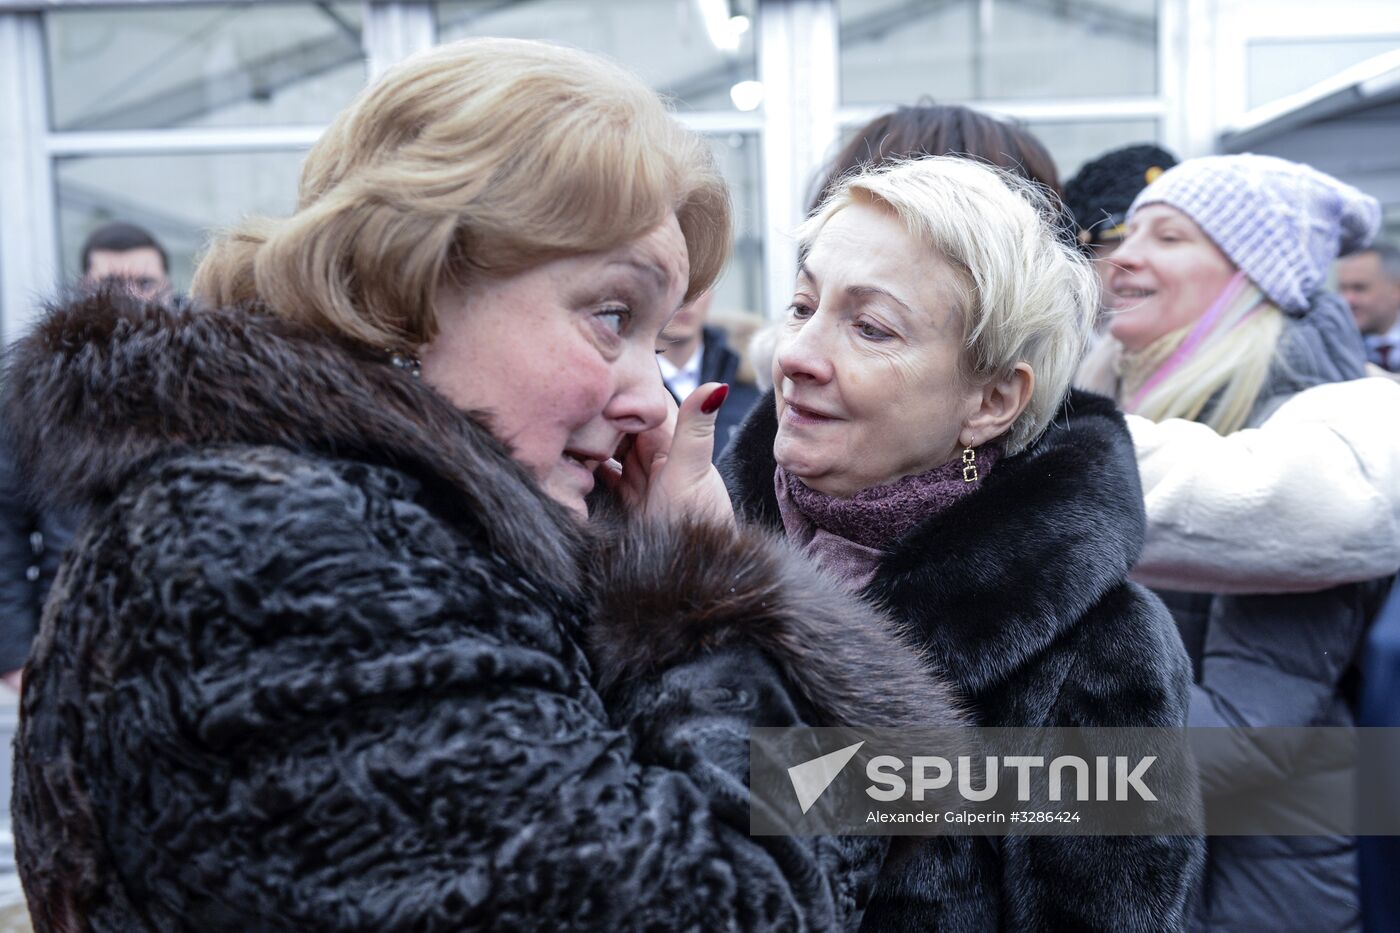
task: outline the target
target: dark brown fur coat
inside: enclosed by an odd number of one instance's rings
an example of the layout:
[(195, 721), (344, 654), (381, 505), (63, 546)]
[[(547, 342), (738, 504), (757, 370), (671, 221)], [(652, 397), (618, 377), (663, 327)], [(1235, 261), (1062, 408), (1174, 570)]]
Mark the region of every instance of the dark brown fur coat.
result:
[[(1145, 517), (1133, 446), (1121, 414), (1106, 397), (1071, 393), (1046, 434), (1022, 453), (999, 461), (977, 490), (922, 522), (889, 547), (864, 595), (904, 624), (930, 662), (954, 681), (980, 727), (1180, 727), (1186, 725), (1191, 668), (1170, 616), (1157, 598), (1126, 578), (1143, 545)], [(1184, 928), (1204, 849), (1201, 839), (1184, 836), (1009, 836), (1005, 838), (941, 837), (928, 841), (919, 856), (887, 871), (866, 918), (866, 930), (1015, 931), (1159, 931)], [(774, 489), (776, 410), (771, 398), (753, 410), (720, 463), (737, 508), (762, 526), (781, 527)], [(1182, 798), (1182, 826), (1199, 807), (1194, 797)]]

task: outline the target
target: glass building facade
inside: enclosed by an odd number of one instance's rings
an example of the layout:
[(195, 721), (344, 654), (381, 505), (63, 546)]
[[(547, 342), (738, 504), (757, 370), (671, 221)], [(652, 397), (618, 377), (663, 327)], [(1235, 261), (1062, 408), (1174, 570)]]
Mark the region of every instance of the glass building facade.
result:
[(679, 118), (710, 140), (733, 191), (737, 219), (734, 258), (718, 289), (717, 308), (770, 315), (785, 302), (795, 263), (790, 231), (800, 219), (816, 174), (837, 145), (866, 120), (898, 104), (923, 100), (970, 104), (1024, 122), (1046, 143), (1066, 179), (1086, 160), (1117, 145), (1154, 140), (1186, 156), (1216, 152), (1221, 134), (1254, 109), (1271, 106), (1363, 60), (1400, 48), (1400, 5), (1388, 0), (1339, 0), (1322, 10), (1303, 0), (686, 0), (442, 0), (438, 2), (112, 2), (108, 0), (0, 0), (0, 339), (11, 340), (28, 325), (42, 297), (76, 276), (80, 243), (97, 226), (117, 218), (146, 226), (168, 247), (177, 288), (185, 288), (210, 233), (246, 214), (291, 211), (300, 159), (332, 116), (384, 68), (421, 47), (470, 36), (503, 35), (560, 42), (604, 53), (628, 65), (673, 101)]

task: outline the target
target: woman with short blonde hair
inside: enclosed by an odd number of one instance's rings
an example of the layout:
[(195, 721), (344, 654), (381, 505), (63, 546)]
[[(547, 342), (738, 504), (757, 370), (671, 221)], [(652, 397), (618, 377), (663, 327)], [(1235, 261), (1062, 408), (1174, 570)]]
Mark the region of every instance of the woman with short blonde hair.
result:
[(1008, 429), (1004, 443), (1008, 455), (1018, 453), (1042, 434), (1067, 390), (1093, 327), (1082, 311), (1096, 296), (1097, 282), (1083, 263), (1074, 262), (1048, 222), (1057, 208), (1045, 187), (1007, 171), (990, 171), (972, 160), (950, 157), (932, 157), (928, 168), (916, 168), (917, 162), (891, 162), (842, 182), (798, 231), (801, 250), (807, 253), (824, 226), (837, 212), (856, 204), (877, 204), (894, 213), (912, 234), (933, 249), (953, 268), (965, 355), (958, 360), (969, 379), (1006, 377), (1022, 362), (1033, 373), (1027, 405)]
[[(865, 601), (888, 608), (912, 635), (925, 663), (951, 677), (977, 725), (989, 727), (1179, 727), (1186, 721), (1191, 670), (1170, 618), (1158, 599), (1126, 579), (1143, 541), (1144, 517), (1133, 447), (1121, 415), (1108, 399), (1068, 390), (1097, 310), (1096, 277), (1073, 246), (1061, 239), (1047, 198), (1039, 187), (973, 160), (935, 157), (869, 169), (844, 181), (800, 231), (802, 257), (791, 306), (779, 331), (773, 369), (775, 399), (752, 415), (721, 462), (739, 513), (786, 536)], [(1182, 928), (1203, 851), (1198, 839), (1173, 835), (1197, 810), (1193, 793), (1166, 802), (1176, 826), (1161, 835), (929, 839), (906, 861), (887, 867), (865, 918), (866, 930), (1162, 930)]]
[[(5, 411), (24, 467), (53, 497), (83, 505), (91, 516), (60, 574), (27, 672), (15, 765), (14, 837), (36, 930), (842, 929), (857, 926), (888, 840), (749, 836), (747, 748), (751, 726), (955, 724), (951, 703), (884, 622), (767, 538), (738, 529), (710, 453), (724, 385), (704, 384), (677, 409), (663, 390), (653, 350), (665, 321), (717, 277), (729, 244), (727, 193), (706, 150), (633, 75), (590, 55), (536, 43), (476, 39), (443, 47), (397, 66), (339, 117), (308, 157), (294, 215), (251, 222), (216, 243), (197, 274), (194, 312), (98, 294), (55, 309), (11, 356)], [(598, 479), (628, 518), (600, 524), (589, 516)]]

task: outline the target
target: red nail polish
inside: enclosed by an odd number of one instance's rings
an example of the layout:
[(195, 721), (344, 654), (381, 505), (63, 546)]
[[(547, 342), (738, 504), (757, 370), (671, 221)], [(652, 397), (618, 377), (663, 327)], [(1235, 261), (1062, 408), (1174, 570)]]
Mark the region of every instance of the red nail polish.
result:
[(711, 393), (701, 406), (701, 410), (702, 414), (712, 414), (720, 408), (726, 399), (729, 391), (729, 385), (723, 384)]

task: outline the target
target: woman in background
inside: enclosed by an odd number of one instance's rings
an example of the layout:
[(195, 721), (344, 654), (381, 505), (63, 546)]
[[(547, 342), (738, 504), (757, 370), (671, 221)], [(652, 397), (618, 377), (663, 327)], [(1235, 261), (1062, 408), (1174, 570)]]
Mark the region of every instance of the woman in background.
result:
[(922, 103), (901, 107), (875, 118), (858, 130), (827, 164), (815, 185), (808, 213), (814, 213), (843, 179), (864, 169), (894, 162), (943, 155), (967, 157), (1003, 168), (1036, 183), (1055, 196), (1051, 199), (1058, 209), (1062, 188), (1053, 158), (1037, 137), (1019, 124), (960, 105)]
[[(1156, 421), (1177, 418), (1200, 422), (1225, 435), (1259, 424), (1284, 402), (1308, 388), (1361, 377), (1366, 359), (1347, 306), (1324, 288), (1327, 270), (1336, 256), (1368, 243), (1380, 222), (1376, 200), (1307, 166), (1265, 156), (1223, 156), (1189, 160), (1169, 170), (1138, 195), (1129, 214), (1126, 237), (1114, 254), (1110, 284), (1120, 301), (1109, 332), (1121, 349), (1116, 370), (1084, 375), (1112, 392), (1126, 410)], [(1344, 681), (1355, 661), (1375, 602), (1374, 587), (1352, 584), (1287, 596), (1163, 593), (1194, 662), (1191, 726), (1345, 726), (1353, 723)], [(1199, 928), (1211, 930), (1349, 930), (1359, 926), (1355, 846), (1348, 837), (1212, 837)], [(1227, 813), (1279, 787), (1314, 782), (1327, 794), (1329, 779), (1347, 780), (1303, 758), (1293, 762), (1259, 761), (1202, 761), (1202, 787), (1208, 807)], [(1261, 540), (1258, 546), (1271, 553), (1275, 543)], [(1196, 529), (1208, 537), (1212, 523)]]

